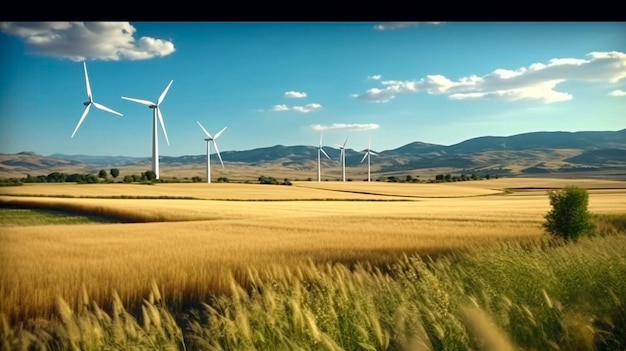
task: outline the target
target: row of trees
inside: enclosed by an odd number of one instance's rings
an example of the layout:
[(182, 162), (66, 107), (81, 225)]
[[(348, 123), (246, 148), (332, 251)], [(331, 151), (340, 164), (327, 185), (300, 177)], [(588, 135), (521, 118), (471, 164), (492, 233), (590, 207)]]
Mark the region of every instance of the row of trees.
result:
[(108, 174), (104, 169), (100, 170), (97, 176), (90, 174), (82, 174), (78, 173), (70, 174), (59, 172), (53, 172), (47, 175), (32, 176), (29, 174), (24, 178), (20, 179), (21, 182), (26, 183), (51, 183), (66, 182), (89, 183), (95, 183), (99, 182), (99, 178), (106, 179), (109, 173), (115, 180), (119, 175), (120, 171), (116, 168), (111, 168)]
[(259, 183), (262, 184), (284, 185), (292, 185), (292, 183), (286, 178), (281, 182), (275, 178), (273, 177), (260, 176), (258, 179)]
[[(437, 174), (435, 177), (435, 181), (438, 182), (451, 182), (462, 181), (475, 180), (490, 179), (492, 178), (490, 174), (487, 174), (483, 176), (480, 176), (474, 173), (470, 175), (462, 174), (459, 176), (454, 176), (450, 174)], [(494, 175), (494, 179), (498, 179), (498, 175)]]

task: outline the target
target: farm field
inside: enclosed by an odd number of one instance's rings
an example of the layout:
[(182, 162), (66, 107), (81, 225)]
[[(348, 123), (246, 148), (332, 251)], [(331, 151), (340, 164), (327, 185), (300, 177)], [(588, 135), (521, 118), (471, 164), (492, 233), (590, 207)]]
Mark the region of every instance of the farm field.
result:
[[(8, 221), (0, 222), (0, 309), (15, 321), (37, 316), (47, 318), (53, 314), (58, 297), (62, 297), (74, 307), (78, 306), (82, 286), (91, 299), (104, 306), (111, 304), (111, 290), (117, 291), (124, 305), (137, 310), (154, 282), (159, 286), (168, 306), (177, 311), (205, 300), (215, 294), (228, 293), (232, 287), (231, 277), (245, 286), (250, 278), (247, 269), (270, 270), (274, 267), (304, 267), (310, 263), (340, 263), (351, 266), (359, 262), (381, 267), (411, 254), (434, 257), (471, 246), (539, 239), (544, 236), (541, 224), (550, 204), (545, 189), (573, 184), (588, 188), (590, 194), (589, 211), (599, 214), (626, 214), (626, 182), (599, 180), (554, 180), (538, 179), (502, 179), (444, 184), (414, 184), (350, 182), (294, 182), (293, 186), (246, 184), (203, 183), (143, 185), (115, 184), (78, 185), (70, 184), (28, 184), (23, 186), (0, 188), (0, 205), (21, 208), (51, 208), (118, 218), (135, 223), (83, 223), (17, 226)], [(109, 198), (116, 196), (129, 196), (137, 198)]]

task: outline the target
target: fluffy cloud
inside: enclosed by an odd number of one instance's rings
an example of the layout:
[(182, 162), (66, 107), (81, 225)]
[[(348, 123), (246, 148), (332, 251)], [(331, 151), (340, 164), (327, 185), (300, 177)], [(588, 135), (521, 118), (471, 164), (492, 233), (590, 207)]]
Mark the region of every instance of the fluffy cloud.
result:
[(272, 111), (275, 111), (279, 112), (284, 111), (288, 111), (289, 109), (289, 107), (287, 105), (283, 104), (279, 105), (275, 105), (272, 107)]
[(366, 77), (370, 80), (379, 80), (383, 77), (380, 75), (374, 75)]
[(378, 124), (371, 123), (367, 124), (349, 124), (336, 123), (329, 125), (321, 125), (319, 124), (310, 126), (312, 129), (319, 132), (322, 131), (346, 130), (351, 131), (361, 131), (377, 129), (380, 127)]
[(306, 92), (288, 91), (289, 92), (285, 92), (284, 96), (287, 98), (302, 98), (307, 97), (307, 93)]
[(570, 58), (559, 58), (553, 59), (546, 63), (536, 63), (515, 70), (497, 69), (491, 73), (481, 77), (473, 75), (454, 81), (442, 75), (428, 75), (418, 80), (405, 81), (389, 80), (381, 82), (383, 88), (372, 88), (361, 94), (352, 94), (355, 98), (367, 101), (383, 103), (390, 101), (400, 94), (424, 92), (431, 94), (444, 94), (455, 100), (468, 99), (496, 99), (512, 101), (524, 99), (536, 100), (548, 103), (570, 100), (574, 97), (570, 93), (555, 91), (557, 85), (563, 82), (573, 80), (592, 82), (603, 82), (616, 83), (626, 77), (626, 53), (613, 51), (611, 52), (593, 52), (588, 54), (586, 59)]
[(374, 26), (375, 29), (383, 31), (384, 30), (392, 30), (405, 28), (412, 27), (420, 25), (439, 25), (444, 23), (446, 22), (421, 22), (417, 21), (419, 22), (385, 22)]
[(35, 53), (42, 55), (67, 58), (76, 61), (83, 61), (89, 58), (101, 60), (111, 60), (116, 61), (124, 59), (131, 60), (143, 60), (170, 55), (175, 51), (174, 44), (170, 41), (148, 37), (135, 38), (136, 29), (128, 22), (0, 22), (0, 30), (8, 34), (16, 36), (22, 39), (33, 48)]
[(312, 103), (302, 106), (294, 106), (290, 107), (284, 104), (276, 105), (272, 107), (271, 111), (279, 112), (290, 111), (294, 111), (302, 113), (307, 113), (317, 111), (322, 109), (322, 105), (317, 103)]
[(618, 89), (617, 90), (613, 90), (610, 94), (609, 92), (609, 96), (619, 97), (622, 96), (626, 96), (626, 91), (625, 91)]
[(312, 103), (304, 106), (294, 106), (293, 105), (292, 110), (299, 112), (306, 113), (317, 111), (321, 109), (322, 109), (322, 105), (317, 103)]

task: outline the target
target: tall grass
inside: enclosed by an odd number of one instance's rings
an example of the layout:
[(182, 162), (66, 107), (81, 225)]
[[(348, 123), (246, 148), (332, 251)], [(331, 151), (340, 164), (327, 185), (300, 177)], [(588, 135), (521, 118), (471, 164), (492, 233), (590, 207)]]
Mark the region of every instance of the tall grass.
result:
[(294, 267), (276, 264), (261, 270), (251, 267), (246, 272), (248, 284), (243, 287), (234, 276), (228, 277), (230, 293), (209, 298), (198, 308), (191, 309), (174, 317), (163, 304), (162, 292), (153, 284), (139, 314), (134, 316), (125, 311), (118, 297), (114, 293), (112, 313), (90, 302), (83, 290), (80, 307), (73, 310), (65, 303), (59, 300), (56, 319), (34, 321), (24, 324), (10, 324), (5, 317), (0, 326), (3, 349), (66, 350), (80, 349), (261, 350), (376, 350), (621, 350), (626, 344), (626, 279), (626, 235), (608, 235), (581, 239), (578, 243), (565, 245), (545, 240), (521, 243), (501, 243), (490, 247), (478, 246), (469, 251), (433, 260), (423, 259), (417, 256), (405, 256), (388, 267), (387, 273), (369, 264), (359, 264), (353, 269), (341, 264), (320, 264), (310, 261), (305, 265)]

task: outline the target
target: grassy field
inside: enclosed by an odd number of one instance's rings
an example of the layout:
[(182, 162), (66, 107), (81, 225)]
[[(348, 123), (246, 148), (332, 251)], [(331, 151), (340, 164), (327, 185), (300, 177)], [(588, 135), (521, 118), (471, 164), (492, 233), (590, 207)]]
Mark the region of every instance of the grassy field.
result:
[[(267, 275), (277, 269), (308, 269), (309, 265), (340, 263), (352, 268), (360, 262), (375, 267), (384, 267), (407, 255), (438, 257), (463, 249), (500, 243), (532, 242), (546, 238), (540, 226), (549, 207), (549, 201), (544, 188), (575, 184), (590, 188), (589, 210), (594, 213), (619, 216), (626, 213), (626, 183), (597, 180), (555, 180), (537, 179), (504, 179), (446, 184), (420, 184), (312, 182), (295, 182), (293, 186), (246, 184), (167, 184), (145, 185), (111, 184), (94, 185), (36, 184), (0, 189), (0, 205), (27, 208), (47, 208), (111, 218), (133, 223), (82, 223), (78, 220), (52, 226), (45, 220), (23, 221), (21, 212), (0, 209), (0, 310), (13, 323), (35, 317), (52, 318), (60, 296), (76, 311), (82, 304), (81, 288), (98, 306), (110, 306), (116, 298), (132, 312), (141, 311), (142, 302), (156, 282), (168, 309), (176, 314), (220, 294), (232, 293), (233, 281), (247, 288), (254, 282), (249, 273), (251, 267)], [(172, 197), (168, 199), (131, 199), (109, 198), (122, 195), (140, 197)]]

